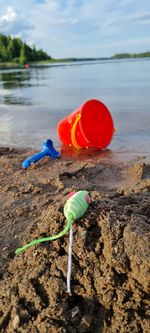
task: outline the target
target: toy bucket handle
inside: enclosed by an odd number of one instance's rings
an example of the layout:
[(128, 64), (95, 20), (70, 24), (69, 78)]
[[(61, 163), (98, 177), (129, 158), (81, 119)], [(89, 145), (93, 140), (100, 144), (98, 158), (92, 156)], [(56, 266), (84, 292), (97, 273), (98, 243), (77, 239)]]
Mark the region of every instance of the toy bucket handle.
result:
[(75, 135), (77, 125), (81, 117), (81, 116), (80, 112), (79, 115), (78, 113), (71, 129), (71, 138), (73, 146), (77, 149), (81, 149), (82, 147), (79, 146), (76, 140)]

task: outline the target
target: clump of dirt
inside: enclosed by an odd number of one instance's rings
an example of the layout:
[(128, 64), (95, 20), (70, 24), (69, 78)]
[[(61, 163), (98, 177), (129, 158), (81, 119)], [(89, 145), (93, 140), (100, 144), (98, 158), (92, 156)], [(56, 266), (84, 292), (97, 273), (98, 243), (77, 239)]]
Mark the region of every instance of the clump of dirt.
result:
[[(31, 333), (118, 333), (148, 333), (150, 329), (149, 324), (149, 273), (150, 253), (149, 248), (150, 226), (149, 222), (150, 212), (150, 199), (149, 195), (150, 187), (150, 166), (140, 163), (132, 165), (115, 164), (107, 159), (102, 161), (74, 161), (68, 158), (52, 161), (45, 159), (38, 164), (25, 171), (20, 168), (21, 162), (30, 152), (12, 151), (8, 150), (1, 150), (0, 162), (1, 166), (1, 192), (2, 206), (0, 227), (1, 231), (1, 255), (0, 306), (0, 329), (2, 333), (22, 332)], [(89, 190), (92, 199), (92, 203), (83, 218), (73, 223), (73, 254), (71, 287), (72, 295), (68, 295), (66, 291), (66, 282), (68, 251), (68, 235), (55, 241), (42, 243), (23, 252), (15, 257), (15, 249), (33, 239), (55, 234), (64, 228), (66, 222), (63, 212), (63, 207), (68, 193), (73, 190), (85, 189)]]

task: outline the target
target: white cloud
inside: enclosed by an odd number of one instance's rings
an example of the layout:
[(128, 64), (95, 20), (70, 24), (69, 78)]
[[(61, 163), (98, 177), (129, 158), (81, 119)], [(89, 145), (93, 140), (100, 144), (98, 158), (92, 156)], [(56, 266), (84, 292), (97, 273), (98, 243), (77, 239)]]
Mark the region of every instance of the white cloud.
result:
[(43, 3), (40, 3), (35, 6), (34, 7), (32, 11), (32, 19), (35, 25), (39, 24), (41, 22), (45, 24), (45, 25), (58, 27), (64, 25), (72, 25), (77, 24), (79, 20), (76, 14), (76, 10), (73, 6), (73, 5), (72, 1), (67, 0), (65, 8), (62, 5), (62, 1), (52, 0), (47, 0)]
[(118, 16), (114, 15), (110, 16), (105, 22), (103, 26), (103, 27), (107, 27), (120, 23), (130, 23), (134, 21), (141, 22), (150, 23), (150, 12), (135, 12), (132, 14), (123, 15), (125, 16), (119, 15)]
[(139, 12), (141, 13), (135, 13), (133, 16), (133, 20), (141, 22), (150, 23), (150, 12), (141, 12), (143, 13)]
[(114, 41), (108, 43), (104, 43), (104, 47), (110, 49), (108, 48), (113, 49), (111, 48), (115, 49), (118, 48), (118, 49), (120, 48), (125, 51), (122, 52), (124, 52), (129, 51), (130, 53), (130, 49), (128, 49), (132, 46), (133, 47), (138, 46), (140, 47), (145, 44), (149, 45), (150, 43), (150, 37), (145, 37), (147, 38), (137, 38), (125, 39), (121, 41), (116, 41), (112, 42)]
[(0, 17), (0, 22), (4, 24), (6, 23), (15, 22), (17, 18), (17, 14), (14, 9), (10, 6), (8, 6), (6, 10), (6, 13)]
[(24, 19), (24, 16), (18, 8), (18, 10), (14, 9), (15, 8), (11, 6), (7, 6), (0, 17), (0, 28), (1, 32), (5, 34), (9, 34), (13, 36), (20, 36), (20, 39), (23, 35), (23, 32), (25, 32), (32, 28), (32, 26), (30, 22), (29, 23), (25, 17)]

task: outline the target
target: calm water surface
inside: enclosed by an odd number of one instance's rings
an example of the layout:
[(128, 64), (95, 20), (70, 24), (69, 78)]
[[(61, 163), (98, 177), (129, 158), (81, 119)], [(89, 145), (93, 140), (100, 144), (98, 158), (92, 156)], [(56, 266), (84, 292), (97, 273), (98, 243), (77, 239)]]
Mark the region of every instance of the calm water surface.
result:
[(117, 131), (109, 148), (115, 152), (134, 152), (147, 155), (149, 154), (150, 140), (150, 59), (143, 60), (112, 61), (103, 61), (88, 63), (83, 63), (52, 66), (40, 68), (5, 70), (0, 70), (0, 146), (11, 146), (41, 148), (42, 143), (46, 138), (51, 138), (56, 146), (60, 146), (56, 128), (58, 121), (78, 107), (85, 101), (92, 98), (96, 98), (102, 101), (109, 109), (113, 117)]

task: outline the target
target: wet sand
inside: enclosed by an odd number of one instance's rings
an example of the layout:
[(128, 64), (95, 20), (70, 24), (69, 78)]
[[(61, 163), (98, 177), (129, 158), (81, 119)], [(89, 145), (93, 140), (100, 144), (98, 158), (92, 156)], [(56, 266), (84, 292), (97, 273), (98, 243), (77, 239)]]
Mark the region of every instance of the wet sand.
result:
[[(119, 156), (115, 156), (108, 150), (101, 152), (86, 151), (74, 152), (64, 147), (62, 151), (62, 158), (52, 161), (47, 157), (25, 171), (21, 167), (21, 162), (35, 152), (28, 149), (24, 150), (5, 148), (0, 148), (0, 191), (1, 195), (0, 244), (1, 255), (0, 264), (0, 331), (4, 333), (18, 332), (35, 333), (85, 333), (137, 333), (150, 331), (149, 320), (149, 285), (150, 277), (149, 273), (150, 253), (149, 249), (150, 225), (150, 164), (147, 157), (123, 158)], [(72, 268), (71, 297), (66, 293), (66, 280), (68, 253), (68, 235), (52, 242), (47, 242), (30, 248), (16, 257), (15, 249), (36, 238), (44, 237), (55, 234), (64, 228), (66, 222), (63, 212), (63, 207), (68, 194), (73, 190), (77, 191), (82, 189), (88, 190), (92, 198), (92, 202), (84, 217), (73, 224), (73, 259)]]

